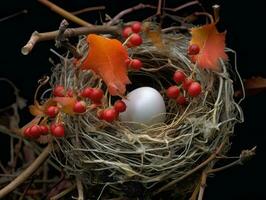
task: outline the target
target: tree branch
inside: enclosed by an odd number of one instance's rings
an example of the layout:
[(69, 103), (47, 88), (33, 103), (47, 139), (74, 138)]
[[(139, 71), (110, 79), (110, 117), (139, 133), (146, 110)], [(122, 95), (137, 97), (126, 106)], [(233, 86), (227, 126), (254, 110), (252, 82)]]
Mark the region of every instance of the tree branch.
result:
[(18, 176), (11, 182), (6, 186), (0, 190), (0, 199), (4, 197), (15, 189), (20, 185), (37, 170), (40, 166), (48, 157), (52, 149), (52, 144), (50, 143), (42, 152), (31, 164), (28, 168), (27, 168)]
[(210, 155), (210, 157), (199, 165), (197, 166), (193, 169), (188, 172), (179, 178), (172, 181), (167, 184), (159, 189), (159, 190), (154, 193), (154, 195), (158, 194), (163, 191), (172, 186), (178, 182), (186, 178), (197, 171), (205, 166), (216, 158), (217, 154), (219, 154), (225, 144), (225, 140), (224, 142), (222, 142), (215, 152)]
[(47, 0), (38, 0), (39, 2), (48, 7), (53, 11), (57, 13), (67, 19), (75, 23), (80, 25), (81, 26), (87, 26), (89, 27), (93, 25), (85, 21), (65, 10), (51, 2)]
[[(121, 29), (117, 26), (92, 26), (90, 27), (68, 28), (64, 33), (64, 37), (72, 37), (81, 35), (85, 35), (91, 33), (99, 33), (104, 34), (108, 33), (119, 34), (120, 30)], [(37, 42), (44, 41), (53, 40), (58, 36), (59, 32), (58, 30), (56, 31), (54, 31), (42, 33), (36, 32), (38, 31), (33, 32), (30, 38), (30, 39), (24, 47), (22, 47), (21, 52), (24, 55), (28, 55), (31, 51)]]

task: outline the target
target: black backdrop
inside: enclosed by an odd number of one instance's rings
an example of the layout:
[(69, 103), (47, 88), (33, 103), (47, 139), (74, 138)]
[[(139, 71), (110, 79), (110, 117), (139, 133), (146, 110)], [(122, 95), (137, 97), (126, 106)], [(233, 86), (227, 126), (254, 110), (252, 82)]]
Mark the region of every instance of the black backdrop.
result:
[[(53, 47), (53, 42), (43, 42), (38, 44), (30, 55), (24, 56), (20, 53), (20, 49), (25, 43), (34, 30), (41, 32), (49, 31), (57, 29), (62, 19), (61, 16), (54, 13), (34, 0), (23, 1), (17, 0), (9, 0), (7, 1), (2, 1), (0, 7), (0, 18), (4, 17), (20, 10), (27, 9), (28, 14), (0, 22), (0, 77), (6, 77), (15, 83), (20, 90), (23, 97), (29, 100), (28, 104), (32, 103), (33, 94), (37, 84), (37, 80), (44, 74), (49, 74), (51, 66), (47, 59), (51, 56), (49, 48)], [(236, 167), (218, 174), (213, 178), (209, 178), (205, 199), (210, 200), (219, 199), (223, 200), (240, 199), (266, 199), (265, 188), (266, 172), (266, 164), (265, 160), (266, 140), (265, 116), (266, 110), (265, 104), (266, 100), (266, 93), (262, 93), (255, 96), (251, 96), (246, 98), (242, 105), (245, 116), (245, 123), (237, 125), (235, 135), (232, 139), (232, 148), (230, 152), (231, 155), (237, 155), (243, 149), (250, 148), (257, 145), (257, 156), (245, 165)], [(263, 18), (266, 7), (263, 0), (241, 1), (224, 0), (219, 1), (215, 0), (205, 0), (203, 3), (207, 9), (211, 9), (211, 5), (218, 3), (221, 5), (221, 24), (227, 31), (227, 45), (238, 52), (238, 66), (241, 76), (245, 78), (258, 75), (266, 77), (265, 62), (266, 45), (264, 28), (265, 24)], [(110, 16), (114, 16), (118, 11), (142, 2), (147, 3), (156, 4), (158, 0), (142, 0), (97, 0), (59, 0), (53, 1), (67, 10), (72, 11), (89, 6), (104, 5), (107, 7), (106, 11)], [(0, 102), (2, 107), (11, 102), (14, 98), (8, 87), (4, 87), (1, 82), (0, 91)], [(0, 153), (2, 162), (6, 163), (9, 152), (7, 137), (0, 135)], [(96, 18), (100, 18), (96, 11), (88, 14), (84, 14), (79, 16), (90, 22), (94, 22)], [(27, 111), (23, 111), (22, 124), (29, 120), (30, 116)], [(130, 16), (134, 19), (148, 13), (142, 10)], [(184, 1), (166, 0), (169, 6), (177, 5)]]

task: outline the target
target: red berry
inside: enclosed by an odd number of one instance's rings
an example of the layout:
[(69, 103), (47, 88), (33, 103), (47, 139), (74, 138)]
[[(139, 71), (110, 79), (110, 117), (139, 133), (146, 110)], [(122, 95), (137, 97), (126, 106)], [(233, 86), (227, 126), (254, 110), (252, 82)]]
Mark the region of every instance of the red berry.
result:
[(130, 57), (129, 59), (128, 57), (125, 61), (125, 63), (128, 67), (130, 65), (131, 61)]
[(117, 117), (118, 115), (117, 111), (113, 108), (109, 108), (109, 109), (104, 110), (103, 114), (103, 118), (105, 121), (110, 122), (114, 121)]
[(65, 135), (65, 131), (64, 126), (60, 123), (58, 124), (53, 124), (50, 126), (51, 134), (56, 137), (63, 137)]
[(65, 96), (64, 92), (65, 93), (64, 89), (65, 90), (63, 86), (59, 85), (58, 85), (54, 87), (53, 91), (53, 95), (57, 97), (64, 97)]
[(38, 126), (40, 127), (42, 135), (43, 134), (47, 134), (49, 130), (47, 126), (43, 125)]
[(201, 92), (201, 87), (200, 83), (196, 82), (192, 82), (194, 83), (191, 83), (188, 89), (188, 93), (191, 97), (195, 97), (199, 95)]
[(142, 60), (137, 59), (133, 59), (130, 64), (130, 66), (132, 69), (139, 70), (142, 68), (143, 64), (141, 61)]
[(196, 44), (191, 44), (188, 49), (188, 54), (191, 55), (197, 55), (200, 51), (200, 49), (198, 45)]
[(177, 84), (184, 81), (186, 77), (187, 76), (183, 73), (185, 72), (179, 71), (178, 70), (174, 73), (173, 78), (173, 79)]
[(130, 27), (125, 27), (122, 32), (122, 35), (124, 38), (128, 38), (129, 36), (132, 32), (132, 28)]
[(179, 94), (179, 88), (176, 86), (171, 86), (167, 89), (166, 93), (169, 98), (177, 98)]
[(23, 133), (25, 137), (31, 137), (30, 130), (31, 127), (27, 127), (24, 131)]
[(100, 102), (103, 97), (104, 94), (102, 89), (98, 88), (93, 88), (92, 93), (90, 97), (90, 99), (94, 102)]
[(93, 88), (89, 87), (84, 88), (81, 92), (80, 95), (81, 96), (85, 98), (90, 98), (92, 93), (93, 93)]
[(184, 90), (188, 90), (188, 89), (192, 82), (194, 82), (194, 80), (190, 79), (185, 79), (182, 84), (182, 86)]
[(36, 138), (40, 136), (42, 132), (41, 127), (40, 129), (39, 125), (34, 125), (30, 128), (29, 133), (30, 137), (32, 137)]
[(46, 109), (45, 114), (52, 118), (54, 118), (59, 112), (59, 108), (55, 106), (50, 106)]
[(86, 110), (86, 103), (83, 101), (78, 101), (74, 104), (73, 109), (73, 111), (77, 113), (84, 113)]
[(117, 100), (114, 104), (114, 109), (118, 112), (124, 112), (125, 111), (127, 106), (126, 105), (124, 102), (125, 101), (119, 100)]
[(176, 99), (176, 101), (179, 105), (183, 105), (187, 104), (187, 99), (182, 95), (180, 96)]
[(130, 40), (129, 41), (132, 45), (137, 46), (141, 45), (142, 43), (142, 39), (140, 35), (136, 33), (134, 33), (130, 36)]
[(134, 23), (133, 23), (131, 27), (133, 32), (135, 33), (139, 33), (141, 30), (142, 24), (140, 22), (136, 22)]

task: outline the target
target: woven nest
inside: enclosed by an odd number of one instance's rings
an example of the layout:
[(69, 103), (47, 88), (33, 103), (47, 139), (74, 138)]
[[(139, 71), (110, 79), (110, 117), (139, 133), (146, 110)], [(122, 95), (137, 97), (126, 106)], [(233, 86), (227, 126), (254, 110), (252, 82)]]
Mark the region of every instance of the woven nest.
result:
[[(129, 76), (132, 82), (127, 91), (143, 86), (151, 86), (160, 92), (164, 98), (166, 106), (166, 119), (164, 123), (157, 124), (150, 126), (141, 125), (141, 128), (136, 129), (132, 127), (130, 122), (123, 122), (119, 120), (110, 123), (97, 119), (96, 110), (91, 110), (81, 115), (70, 116), (66, 114), (61, 116), (67, 131), (65, 138), (55, 139), (60, 149), (53, 152), (54, 158), (62, 165), (69, 175), (79, 175), (87, 187), (95, 185), (102, 187), (95, 197), (100, 198), (99, 193), (104, 193), (104, 189), (108, 188), (120, 196), (129, 195), (128, 190), (123, 187), (133, 183), (147, 189), (157, 188), (173, 180), (178, 179), (207, 159), (217, 148), (224, 141), (223, 154), (229, 149), (229, 138), (232, 134), (236, 122), (242, 121), (242, 110), (233, 98), (233, 82), (228, 71), (230, 65), (220, 60), (221, 72), (215, 72), (194, 67), (187, 55), (187, 49), (189, 37), (182, 34), (171, 33), (162, 35), (166, 49), (159, 49), (144, 36), (144, 43), (136, 48), (129, 49), (130, 56), (141, 59), (145, 66), (139, 71), (129, 71)], [(67, 57), (61, 57), (61, 63), (54, 67), (51, 80), (52, 85), (62, 84), (67, 88), (72, 88), (76, 90), (80, 90), (86, 87), (100, 87), (106, 92), (106, 85), (92, 71), (77, 71), (73, 65), (72, 58)], [(164, 89), (174, 84), (172, 76), (175, 70), (183, 70), (187, 76), (193, 74), (194, 79), (201, 83), (203, 93), (197, 97), (189, 99), (189, 104), (185, 106), (178, 106), (175, 101), (166, 97)], [(80, 39), (78, 47), (84, 57), (88, 51), (88, 46), (84, 37)], [(115, 99), (106, 93), (103, 103), (107, 108)], [(195, 182), (191, 181), (185, 187), (189, 188)], [(210, 165), (215, 164), (211, 161)]]

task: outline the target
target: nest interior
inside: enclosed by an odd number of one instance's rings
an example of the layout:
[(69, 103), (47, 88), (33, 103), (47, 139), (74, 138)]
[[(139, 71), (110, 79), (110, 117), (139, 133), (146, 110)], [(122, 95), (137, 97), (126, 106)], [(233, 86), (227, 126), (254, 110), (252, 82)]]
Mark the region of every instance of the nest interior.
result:
[[(128, 91), (141, 86), (149, 86), (158, 90), (162, 95), (166, 105), (166, 122), (149, 126), (142, 125), (139, 129), (132, 128), (131, 123), (119, 121), (108, 123), (98, 119), (95, 110), (89, 111), (82, 115), (74, 116), (62, 115), (67, 131), (65, 138), (55, 139), (60, 149), (53, 152), (53, 156), (64, 168), (71, 175), (78, 175), (88, 185), (114, 186), (131, 182), (136, 182), (145, 188), (152, 188), (161, 183), (166, 183), (179, 178), (198, 165), (211, 154), (225, 140), (224, 153), (230, 148), (229, 136), (232, 135), (235, 123), (243, 120), (241, 108), (233, 99), (233, 81), (229, 72), (230, 64), (220, 60), (221, 72), (214, 72), (197, 68), (187, 56), (188, 36), (181, 34), (169, 33), (162, 35), (165, 47), (161, 49), (157, 48), (149, 39), (144, 37), (144, 43), (136, 48), (128, 49), (130, 56), (141, 59), (144, 66), (140, 71), (128, 71), (132, 84), (127, 87)], [(51, 79), (51, 85), (61, 84), (68, 88), (79, 90), (88, 86), (93, 87), (100, 87), (106, 92), (106, 86), (92, 71), (76, 71), (70, 56), (61, 57), (61, 62), (54, 67)], [(184, 107), (177, 105), (175, 101), (167, 98), (165, 94), (165, 89), (174, 83), (171, 78), (175, 70), (183, 70), (187, 76), (193, 74), (194, 79), (200, 82), (203, 90), (201, 95), (189, 100), (189, 104)], [(87, 55), (88, 47), (83, 36), (79, 42), (78, 48), (83, 55)], [(106, 93), (103, 105), (108, 106), (115, 99)]]

